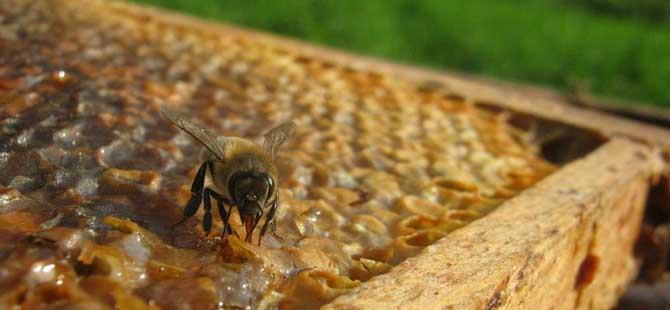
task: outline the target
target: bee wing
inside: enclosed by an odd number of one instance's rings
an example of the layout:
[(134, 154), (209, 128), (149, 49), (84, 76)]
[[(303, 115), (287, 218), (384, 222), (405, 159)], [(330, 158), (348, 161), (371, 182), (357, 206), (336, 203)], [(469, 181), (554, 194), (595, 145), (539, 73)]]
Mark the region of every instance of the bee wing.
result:
[(264, 136), (264, 148), (266, 152), (270, 158), (274, 159), (277, 151), (282, 144), (288, 139), (292, 132), (295, 127), (295, 123), (292, 121), (287, 121), (269, 130)]
[(226, 141), (224, 137), (217, 138), (217, 136), (210, 130), (200, 125), (190, 121), (176, 113), (163, 108), (161, 112), (165, 118), (197, 140), (216, 156), (219, 160), (223, 160)]

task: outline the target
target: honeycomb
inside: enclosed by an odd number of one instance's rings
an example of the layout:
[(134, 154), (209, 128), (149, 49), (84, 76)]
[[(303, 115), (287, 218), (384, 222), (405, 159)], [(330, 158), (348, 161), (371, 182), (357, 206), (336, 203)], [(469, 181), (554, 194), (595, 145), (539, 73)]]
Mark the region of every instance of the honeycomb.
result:
[[(481, 109), (469, 102), (394, 77), (309, 56), (236, 33), (209, 32), (169, 24), (161, 20), (133, 14), (102, 2), (32, 1), (5, 0), (0, 3), (0, 257), (0, 303), (6, 307), (74, 309), (269, 309), (314, 309), (414, 255), (447, 234), (483, 216), (557, 168), (538, 156), (538, 147), (526, 132), (509, 125), (507, 113)], [(257, 141), (268, 128), (291, 118), (298, 126), (277, 157), (281, 203), (276, 215), (279, 238), (267, 233), (260, 248), (233, 236), (221, 239), (222, 222), (215, 221), (213, 232), (206, 236), (200, 227), (202, 210), (182, 225), (172, 226), (181, 219), (182, 209), (190, 197), (190, 186), (199, 165), (202, 146), (161, 117), (161, 106), (178, 111), (222, 135), (239, 136)], [(236, 214), (231, 219), (237, 231), (244, 232)]]

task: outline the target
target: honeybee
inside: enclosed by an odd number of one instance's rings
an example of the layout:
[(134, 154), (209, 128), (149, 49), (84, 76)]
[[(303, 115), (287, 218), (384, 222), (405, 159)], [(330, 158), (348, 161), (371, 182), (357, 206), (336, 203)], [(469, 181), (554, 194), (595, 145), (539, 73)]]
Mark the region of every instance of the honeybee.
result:
[(234, 233), (229, 222), (233, 207), (237, 208), (241, 221), (246, 229), (245, 242), (252, 242), (252, 235), (263, 214), (267, 212), (258, 240), (258, 245), (269, 227), (276, 236), (276, 225), (274, 218), (279, 201), (278, 188), (278, 172), (273, 163), (279, 148), (290, 136), (296, 125), (290, 120), (270, 129), (264, 136), (263, 146), (239, 137), (216, 136), (214, 132), (163, 108), (161, 111), (165, 118), (201, 143), (205, 148), (202, 156), (204, 161), (197, 172), (191, 187), (191, 197), (185, 206), (182, 220), (175, 225), (181, 224), (194, 215), (202, 202), (205, 212), (202, 223), (203, 230), (209, 235), (212, 226), (211, 197), (217, 201), (219, 213), (224, 224), (223, 236)]

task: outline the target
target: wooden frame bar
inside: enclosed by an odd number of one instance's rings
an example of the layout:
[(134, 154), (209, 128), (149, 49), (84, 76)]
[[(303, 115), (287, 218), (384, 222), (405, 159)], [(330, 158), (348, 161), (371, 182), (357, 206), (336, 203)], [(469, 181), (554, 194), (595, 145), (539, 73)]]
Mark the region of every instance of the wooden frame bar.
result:
[(648, 189), (652, 156), (647, 148), (625, 140), (615, 139), (584, 159), (573, 162), (528, 190), (506, 202), (490, 215), (448, 235), (419, 254), (395, 267), (391, 272), (369, 280), (352, 294), (339, 297), (325, 309), (357, 308), (388, 309), (397, 307), (423, 309), (451, 308), (456, 309), (480, 309), (507, 308), (517, 309), (599, 308), (614, 304), (635, 272), (636, 266), (631, 255), (639, 227)]

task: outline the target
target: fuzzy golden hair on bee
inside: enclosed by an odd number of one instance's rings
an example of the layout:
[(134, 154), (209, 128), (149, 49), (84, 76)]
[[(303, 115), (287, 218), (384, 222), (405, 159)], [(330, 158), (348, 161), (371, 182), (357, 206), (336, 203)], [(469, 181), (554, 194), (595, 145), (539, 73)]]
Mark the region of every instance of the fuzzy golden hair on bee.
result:
[(161, 111), (165, 118), (199, 142), (206, 148), (205, 156), (201, 156), (203, 161), (194, 179), (191, 189), (192, 195), (185, 208), (182, 220), (175, 225), (183, 223), (195, 214), (202, 202), (205, 212), (202, 222), (204, 231), (208, 234), (211, 230), (212, 221), (211, 210), (211, 197), (216, 200), (220, 216), (224, 224), (223, 236), (234, 233), (229, 223), (233, 207), (236, 207), (246, 231), (245, 241), (251, 242), (252, 234), (261, 217), (266, 214), (258, 239), (259, 244), (268, 227), (276, 237), (276, 225), (274, 219), (276, 209), (279, 204), (278, 175), (273, 163), (279, 149), (288, 139), (296, 125), (291, 121), (287, 121), (269, 130), (264, 136), (264, 141), (262, 145), (240, 137), (218, 136), (212, 131), (174, 112), (163, 108)]
[(228, 160), (242, 156), (246, 154), (261, 157), (265, 161), (269, 162), (273, 162), (273, 158), (271, 156), (262, 146), (258, 144), (243, 138), (235, 137), (228, 137), (228, 143), (225, 150), (225, 156), (224, 160)]

